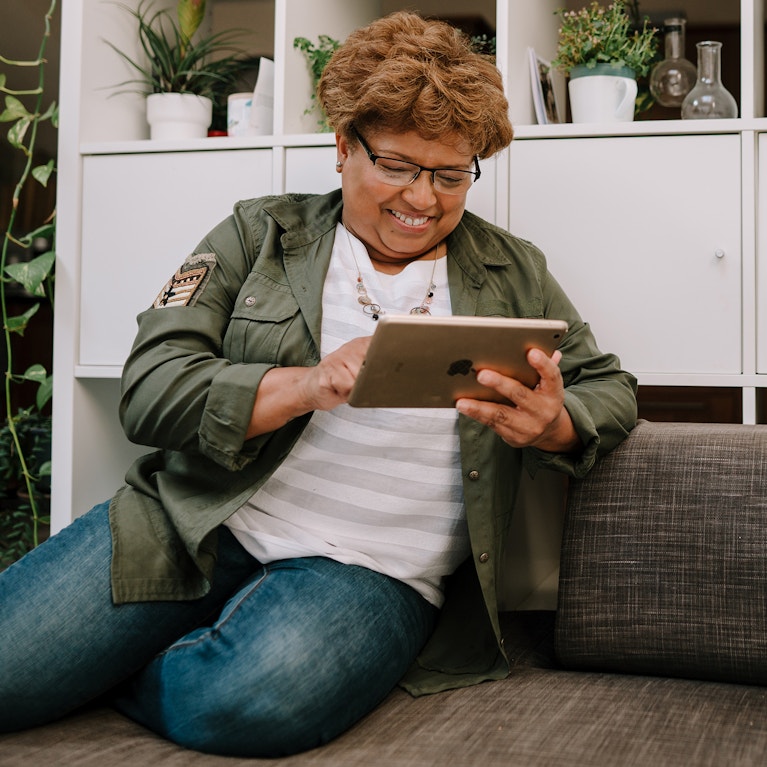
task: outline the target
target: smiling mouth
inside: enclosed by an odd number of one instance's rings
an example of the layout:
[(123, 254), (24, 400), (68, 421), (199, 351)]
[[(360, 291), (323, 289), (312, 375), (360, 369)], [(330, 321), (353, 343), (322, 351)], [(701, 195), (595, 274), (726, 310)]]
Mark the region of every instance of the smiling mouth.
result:
[(390, 210), (390, 213), (399, 220), (409, 226), (421, 226), (427, 223), (431, 217), (428, 216), (423, 216), (415, 217), (409, 216), (394, 210)]

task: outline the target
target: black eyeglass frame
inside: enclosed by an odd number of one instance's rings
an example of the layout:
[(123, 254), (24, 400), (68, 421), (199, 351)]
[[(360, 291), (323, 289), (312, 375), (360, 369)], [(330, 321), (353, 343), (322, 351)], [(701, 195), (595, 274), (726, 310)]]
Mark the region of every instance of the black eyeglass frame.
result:
[(399, 158), (394, 158), (375, 154), (356, 128), (352, 127), (353, 132), (363, 149), (374, 166), (379, 159), (408, 164), (418, 168), (418, 171), (408, 183), (401, 186), (408, 186), (414, 183), (421, 173), (425, 171), (431, 174), (432, 185), (435, 183), (435, 174), (440, 171), (451, 171), (473, 175), (472, 185), (481, 177), (481, 170), (479, 164), (478, 156), (474, 155), (473, 159), (475, 167), (474, 171), (460, 169), (448, 167), (429, 168), (413, 162)]

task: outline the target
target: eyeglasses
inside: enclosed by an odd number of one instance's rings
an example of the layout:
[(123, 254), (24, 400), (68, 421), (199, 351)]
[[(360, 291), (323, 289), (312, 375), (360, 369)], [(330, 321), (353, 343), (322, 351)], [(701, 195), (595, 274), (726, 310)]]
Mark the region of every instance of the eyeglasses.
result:
[(385, 157), (374, 154), (366, 142), (357, 130), (353, 128), (354, 133), (360, 144), (373, 164), (377, 176), (382, 182), (393, 186), (402, 187), (412, 184), (423, 171), (431, 174), (432, 183), (436, 191), (445, 194), (460, 194), (466, 191), (480, 177), (481, 173), (477, 155), (473, 158), (475, 171), (447, 168), (429, 168), (413, 163), (393, 158)]

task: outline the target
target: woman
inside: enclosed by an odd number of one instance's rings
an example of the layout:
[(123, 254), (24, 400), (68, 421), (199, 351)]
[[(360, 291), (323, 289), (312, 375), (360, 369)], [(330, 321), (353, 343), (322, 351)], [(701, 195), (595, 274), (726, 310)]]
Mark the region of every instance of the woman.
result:
[[(502, 545), (523, 464), (531, 471), (544, 465), (578, 476), (625, 437), (635, 421), (635, 383), (613, 356), (600, 353), (588, 328), (548, 272), (541, 252), (465, 211), (466, 195), (481, 172), (481, 161), (507, 146), (513, 137), (499, 74), (455, 29), (400, 12), (354, 33), (329, 62), (318, 93), (335, 132), (341, 191), (322, 196), (291, 195), (243, 202), (197, 248), (139, 319), (138, 337), (124, 371), (121, 418), (129, 438), (158, 449), (135, 463), (117, 496), (80, 518), (0, 576), (2, 667), (0, 674), (0, 729), (13, 730), (46, 722), (106, 693), (122, 712), (186, 747), (232, 755), (275, 756), (310, 748), (335, 737), (375, 706), (399, 681), (415, 695), (503, 677), (510, 669), (501, 644), (497, 610)], [(528, 357), (541, 376), (535, 390), (487, 369), (477, 376), (515, 406), (461, 399), (453, 410), (356, 410), (345, 404), (381, 313), (440, 313), (565, 318), (571, 330), (551, 358), (534, 349)]]

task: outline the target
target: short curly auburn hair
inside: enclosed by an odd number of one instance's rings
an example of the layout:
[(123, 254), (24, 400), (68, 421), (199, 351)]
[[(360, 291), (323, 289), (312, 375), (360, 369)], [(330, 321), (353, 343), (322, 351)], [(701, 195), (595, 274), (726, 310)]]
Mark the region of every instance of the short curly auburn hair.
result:
[(489, 157), (509, 145), (513, 136), (501, 75), (490, 58), (473, 50), (468, 36), (446, 22), (425, 19), (416, 13), (400, 11), (379, 19), (353, 32), (332, 56), (318, 84), (317, 96), (334, 131), (353, 141), (355, 127), (362, 132), (380, 130), (397, 132), (414, 131), (427, 140), (436, 140), (450, 134), (460, 136), (480, 158)]

